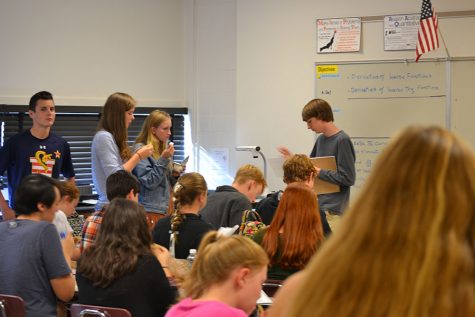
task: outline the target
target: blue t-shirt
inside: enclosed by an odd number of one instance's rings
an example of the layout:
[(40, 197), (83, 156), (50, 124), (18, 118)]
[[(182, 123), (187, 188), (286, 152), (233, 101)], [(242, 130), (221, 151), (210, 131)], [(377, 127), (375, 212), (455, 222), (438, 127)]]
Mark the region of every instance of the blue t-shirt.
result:
[(17, 219), (0, 223), (0, 293), (20, 296), (26, 303), (26, 316), (45, 317), (56, 316), (56, 308), (57, 300), (49, 280), (69, 275), (71, 271), (64, 257), (60, 241), (55, 226), (48, 222), (43, 221), (21, 220)]
[(45, 139), (39, 139), (33, 136), (29, 130), (17, 134), (8, 139), (0, 150), (0, 175), (7, 171), (8, 177), (9, 199), (10, 205), (13, 209), (14, 192), (24, 177), (33, 173), (43, 174), (57, 179), (61, 173), (66, 178), (74, 177), (75, 175), (71, 157), (69, 144), (62, 138), (52, 133)]

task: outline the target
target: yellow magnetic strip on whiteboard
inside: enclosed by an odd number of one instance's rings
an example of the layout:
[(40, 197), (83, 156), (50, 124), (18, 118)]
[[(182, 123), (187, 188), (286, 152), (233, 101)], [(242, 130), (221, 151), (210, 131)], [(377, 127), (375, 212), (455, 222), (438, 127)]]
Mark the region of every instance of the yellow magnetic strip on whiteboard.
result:
[(339, 66), (337, 65), (317, 65), (316, 68), (316, 74), (318, 79), (319, 77), (320, 79), (321, 75), (332, 74), (338, 74), (339, 72)]

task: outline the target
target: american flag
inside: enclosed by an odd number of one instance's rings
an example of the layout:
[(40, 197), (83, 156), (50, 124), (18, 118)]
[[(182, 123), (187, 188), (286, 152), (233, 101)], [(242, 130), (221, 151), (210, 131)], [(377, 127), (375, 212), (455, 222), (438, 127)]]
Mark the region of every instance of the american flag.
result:
[(438, 36), (438, 21), (437, 16), (435, 12), (432, 7), (430, 0), (423, 0), (422, 5), (421, 15), (419, 28), (418, 33), (418, 39), (416, 47), (416, 63), (423, 54), (439, 47)]

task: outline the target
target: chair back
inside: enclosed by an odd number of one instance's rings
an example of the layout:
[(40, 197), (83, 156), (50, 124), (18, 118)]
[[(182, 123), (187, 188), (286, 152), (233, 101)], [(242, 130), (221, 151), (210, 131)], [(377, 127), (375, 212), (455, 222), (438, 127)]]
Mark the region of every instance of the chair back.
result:
[(265, 293), (270, 297), (272, 298), (282, 285), (283, 281), (281, 280), (276, 280), (268, 279), (262, 284), (262, 288)]
[(24, 317), (25, 315), (25, 305), (24, 301), (21, 297), (17, 296), (0, 294), (0, 317)]
[(89, 316), (112, 317), (132, 317), (131, 313), (127, 310), (122, 308), (108, 307), (88, 305), (78, 304), (72, 304), (70, 308), (71, 317), (85, 317)]

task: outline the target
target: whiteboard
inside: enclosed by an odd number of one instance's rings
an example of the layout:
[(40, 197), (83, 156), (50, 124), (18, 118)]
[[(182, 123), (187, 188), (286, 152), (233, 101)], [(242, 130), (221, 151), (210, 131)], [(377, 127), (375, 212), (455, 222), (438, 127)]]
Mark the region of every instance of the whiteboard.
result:
[(446, 61), (430, 61), (417, 63), (398, 61), (377, 62), (325, 64), (316, 63), (316, 96), (329, 102), (333, 109), (335, 116), (335, 124), (346, 132), (352, 137), (388, 137), (409, 124), (437, 124), (445, 126), (447, 114), (446, 71)]
[(475, 59), (470, 60), (457, 60), (451, 62), (452, 93), (451, 96), (451, 115), (452, 129), (461, 136), (471, 145), (472, 149), (475, 149), (475, 96), (475, 87), (473, 78), (475, 75)]
[(389, 142), (390, 138), (386, 137), (353, 137), (352, 141), (355, 151), (356, 160), (355, 163), (356, 178), (354, 186), (351, 187), (351, 200), (358, 195), (370, 173), (373, 166), (380, 154)]
[(411, 124), (434, 124), (446, 126), (450, 115), (450, 101), (447, 92), (447, 61), (422, 61), (418, 63), (399, 61), (389, 61), (334, 63), (316, 63), (316, 97), (327, 100), (333, 108), (336, 126), (344, 130), (351, 138), (355, 149), (356, 159), (356, 183), (352, 188), (351, 200), (357, 197), (379, 155), (389, 141), (389, 137), (401, 129)]

